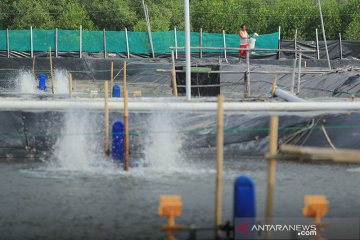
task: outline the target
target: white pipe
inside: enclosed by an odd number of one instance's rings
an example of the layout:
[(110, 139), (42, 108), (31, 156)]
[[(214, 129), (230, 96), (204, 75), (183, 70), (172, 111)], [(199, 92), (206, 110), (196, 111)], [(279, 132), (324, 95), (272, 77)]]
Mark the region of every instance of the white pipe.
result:
[[(296, 112), (311, 111), (315, 112), (354, 111), (360, 111), (360, 102), (225, 102), (224, 107), (225, 111), (232, 112)], [(0, 111), (56, 111), (70, 109), (74, 110), (79, 109), (96, 110), (100, 111), (104, 108), (103, 103), (103, 99), (71, 99), (67, 100), (61, 99), (52, 100), (4, 99), (0, 99)], [(156, 101), (148, 101), (133, 100), (129, 102), (129, 107), (130, 111), (152, 111), (156, 110), (179, 111), (195, 111), (193, 112), (205, 111), (216, 112), (217, 108), (217, 102), (200, 102), (178, 101), (174, 102)], [(123, 99), (114, 99), (109, 100), (109, 109), (115, 111), (123, 110)]]
[(185, 16), (185, 26), (186, 46), (186, 94), (187, 100), (191, 100), (191, 62), (190, 35), (190, 15), (189, 4), (189, 0), (184, 0)]
[(289, 92), (281, 89), (278, 87), (276, 87), (274, 94), (274, 95), (287, 101), (288, 102), (305, 102), (305, 100), (296, 96)]

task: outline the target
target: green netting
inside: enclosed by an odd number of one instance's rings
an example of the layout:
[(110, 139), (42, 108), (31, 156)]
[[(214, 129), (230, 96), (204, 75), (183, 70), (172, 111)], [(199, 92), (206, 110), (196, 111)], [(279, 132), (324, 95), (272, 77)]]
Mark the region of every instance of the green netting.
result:
[(6, 30), (0, 30), (0, 50), (7, 50), (7, 48), (6, 41), (7, 43), (6, 34)]
[(174, 32), (172, 31), (168, 31), (170, 32), (156, 32), (152, 33), (153, 44), (154, 46), (154, 51), (157, 53), (168, 53), (170, 48), (170, 47), (175, 45), (174, 36)]
[[(257, 38), (256, 44), (256, 48), (260, 48), (277, 49), (278, 47), (278, 32), (274, 33), (261, 35)], [(265, 53), (270, 53), (267, 51), (262, 51)], [(260, 53), (259, 51), (258, 53)]]
[(23, 51), (30, 51), (31, 46), (30, 41), (30, 31), (28, 30), (12, 30), (8, 32), (10, 33), (9, 34), (10, 50)]
[[(80, 51), (80, 31), (78, 30), (58, 30), (58, 51), (68, 52), (75, 51)], [(83, 43), (83, 48), (85, 47)]]
[[(82, 51), (85, 52), (104, 52), (104, 43), (103, 38), (104, 40), (103, 32), (101, 31), (83, 31), (83, 36), (82, 34), (83, 41), (82, 45), (83, 43)], [(79, 45), (79, 42), (76, 44)]]
[(126, 39), (125, 32), (113, 31), (107, 31), (106, 33), (107, 51), (108, 52), (114, 52), (118, 53), (122, 52), (122, 53), (126, 52)]
[(56, 42), (55, 35), (55, 30), (33, 30), (33, 43), (34, 51), (44, 51), (49, 50), (50, 46), (52, 50), (55, 50), (55, 40)]
[[(68, 52), (79, 51), (80, 47), (80, 30), (58, 30), (58, 51), (63, 52)], [(82, 48), (83, 52), (104, 52), (104, 40), (103, 31), (86, 31), (84, 30), (82, 34)], [(128, 32), (129, 49), (130, 53), (139, 54), (146, 54), (151, 53), (151, 49), (147, 32)], [(48, 51), (49, 47), (55, 50), (55, 30), (33, 30), (33, 41), (34, 51)], [(19, 51), (30, 51), (30, 30), (9, 30), (10, 50)], [(153, 44), (155, 53), (170, 53), (170, 46), (175, 46), (174, 31), (156, 32), (152, 33)], [(125, 31), (106, 31), (106, 42), (107, 52), (126, 53)], [(257, 39), (256, 44), (256, 48), (264, 48), (277, 49), (278, 45), (278, 33), (260, 35)], [(203, 33), (203, 47), (223, 47), (223, 35), (220, 33)], [(240, 40), (238, 34), (226, 34), (226, 47), (238, 48)], [(177, 31), (177, 41), (178, 47), (185, 47), (185, 31)], [(0, 30), (0, 50), (7, 50), (6, 41), (6, 30)], [(191, 32), (191, 45), (197, 48), (200, 44), (200, 37), (198, 32)], [(214, 50), (204, 49), (203, 52), (223, 52), (223, 50)], [(198, 52), (198, 49), (193, 49), (192, 52)], [(180, 52), (185, 50), (181, 48)]]
[[(191, 32), (190, 36), (191, 40), (191, 46), (194, 47), (199, 47), (200, 45), (200, 34), (196, 32)], [(177, 43), (178, 47), (185, 47), (185, 32), (183, 31), (177, 31)], [(199, 49), (192, 49), (192, 52), (199, 52)], [(185, 49), (181, 49), (178, 51), (183, 52), (185, 51)], [(174, 46), (173, 44), (172, 46)]]
[[(203, 33), (203, 47), (224, 47), (223, 39), (223, 35), (222, 34), (214, 33)], [(223, 50), (210, 50), (204, 49), (203, 52), (219, 52)], [(236, 34), (231, 34), (231, 37), (234, 37), (235, 35)], [(229, 47), (231, 46), (226, 46)], [(239, 47), (238, 45), (237, 47)]]
[(140, 54), (144, 54), (151, 53), (151, 49), (148, 36), (147, 33), (143, 32), (128, 32), (129, 50), (131, 53)]

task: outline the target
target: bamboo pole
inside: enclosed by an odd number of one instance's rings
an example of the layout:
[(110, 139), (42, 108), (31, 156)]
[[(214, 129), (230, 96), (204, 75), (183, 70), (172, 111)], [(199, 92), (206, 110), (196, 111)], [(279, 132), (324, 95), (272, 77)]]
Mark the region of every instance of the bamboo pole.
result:
[(124, 170), (127, 171), (129, 170), (129, 130), (128, 115), (129, 117), (128, 108), (128, 94), (126, 84), (127, 86), (127, 81), (126, 77), (127, 73), (126, 66), (126, 61), (124, 61), (124, 88), (124, 112), (124, 133), (125, 151), (125, 159)]
[[(272, 217), (273, 213), (273, 198), (275, 185), (276, 175), (276, 160), (274, 159), (270, 159), (268, 165), (268, 176), (267, 191), (266, 212), (266, 218), (270, 221)], [(269, 154), (275, 155), (277, 151), (278, 141), (278, 133), (279, 117), (277, 116), (272, 116), (270, 120), (269, 142)]]
[(126, 77), (127, 73), (127, 63), (128, 62), (124, 61), (123, 70), (124, 83), (122, 84), (124, 84), (123, 88), (124, 94), (127, 89), (127, 75)]
[(124, 129), (125, 135), (124, 133), (125, 151), (125, 159), (124, 170), (127, 171), (129, 170), (129, 130), (128, 115), (129, 117), (128, 108), (128, 94), (127, 90), (125, 90), (124, 95)]
[(109, 115), (108, 100), (108, 96), (109, 92), (108, 87), (108, 81), (104, 81), (104, 91), (105, 109), (105, 142), (104, 151), (106, 155), (108, 155), (110, 154), (109, 145)]
[(32, 68), (32, 72), (35, 77), (36, 80), (35, 71), (35, 55), (33, 58)]
[(172, 68), (172, 82), (173, 90), (173, 94), (176, 98), (178, 96), (177, 85), (176, 76), (176, 72), (175, 68)]
[(51, 46), (49, 49), (50, 68), (51, 82), (52, 94), (54, 94), (54, 79), (53, 68), (52, 55)]
[(114, 96), (113, 95), (114, 78), (114, 64), (115, 63), (111, 62), (111, 70), (110, 75), (111, 73), (110, 80), (110, 97)]
[(73, 83), (72, 74), (70, 73), (68, 74), (69, 82), (69, 96), (71, 99), (72, 95), (73, 87)]
[(216, 184), (216, 188), (215, 215), (215, 227), (216, 231), (215, 234), (217, 237), (221, 234), (220, 233), (217, 228), (221, 225), (222, 219), (222, 186), (223, 164), (223, 156), (224, 134), (224, 107), (223, 109), (224, 97), (221, 95), (218, 96), (217, 117), (217, 156), (216, 154), (217, 160), (217, 171)]

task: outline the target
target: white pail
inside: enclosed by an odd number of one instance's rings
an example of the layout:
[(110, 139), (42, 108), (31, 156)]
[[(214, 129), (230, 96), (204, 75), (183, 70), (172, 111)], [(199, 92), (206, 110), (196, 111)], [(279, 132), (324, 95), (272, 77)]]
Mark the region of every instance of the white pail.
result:
[(249, 47), (250, 49), (254, 49), (255, 48), (256, 40), (257, 39), (251, 38), (249, 40)]

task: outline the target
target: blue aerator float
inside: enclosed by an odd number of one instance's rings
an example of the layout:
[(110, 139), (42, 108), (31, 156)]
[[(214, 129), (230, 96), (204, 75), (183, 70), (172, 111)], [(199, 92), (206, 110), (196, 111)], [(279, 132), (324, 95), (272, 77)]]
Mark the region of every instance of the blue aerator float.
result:
[(250, 177), (244, 176), (240, 176), (235, 180), (234, 187), (234, 208), (233, 210), (235, 239), (255, 239), (256, 233), (251, 231), (251, 225), (255, 224), (256, 212), (255, 189), (255, 185), (253, 181)]
[(44, 74), (40, 74), (39, 77), (39, 89), (45, 91), (46, 89), (46, 75)]
[(120, 98), (120, 86), (116, 84), (113, 86), (113, 88), (112, 97), (119, 98)]
[(113, 160), (120, 163), (124, 163), (124, 155), (125, 151), (124, 142), (124, 123), (121, 121), (117, 121), (113, 124), (112, 131), (112, 156)]

